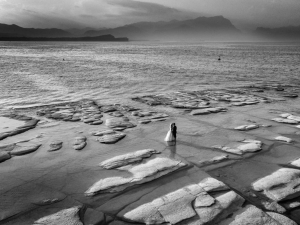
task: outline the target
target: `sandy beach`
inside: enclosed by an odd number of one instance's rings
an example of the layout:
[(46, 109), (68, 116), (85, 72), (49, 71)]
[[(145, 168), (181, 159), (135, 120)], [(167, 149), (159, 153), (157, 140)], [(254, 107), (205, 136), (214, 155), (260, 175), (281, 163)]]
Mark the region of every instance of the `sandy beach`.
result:
[[(245, 87), (194, 92), (174, 92), (166, 94), (141, 96), (133, 99), (132, 105), (104, 104), (99, 101), (87, 100), (6, 111), (0, 118), (0, 224), (11, 225), (24, 224), (85, 224), (101, 225), (142, 224), (182, 224), (186, 225), (207, 224), (283, 224), (300, 224), (300, 109), (298, 95), (300, 88), (293, 86), (269, 85), (253, 85)], [(176, 123), (178, 129), (177, 142), (168, 143), (164, 142), (170, 123)]]

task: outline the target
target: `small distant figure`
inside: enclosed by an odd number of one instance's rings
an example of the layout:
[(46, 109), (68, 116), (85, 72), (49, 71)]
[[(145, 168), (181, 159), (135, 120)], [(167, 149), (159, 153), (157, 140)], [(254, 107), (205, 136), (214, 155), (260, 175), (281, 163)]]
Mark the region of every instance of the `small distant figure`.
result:
[(63, 60), (64, 61), (65, 61), (64, 57)]
[(221, 61), (221, 57), (219, 55), (218, 61)]
[(177, 127), (176, 127), (175, 123), (171, 123), (173, 124), (170, 124), (170, 128), (164, 140), (167, 142), (171, 142), (175, 141), (176, 142)]

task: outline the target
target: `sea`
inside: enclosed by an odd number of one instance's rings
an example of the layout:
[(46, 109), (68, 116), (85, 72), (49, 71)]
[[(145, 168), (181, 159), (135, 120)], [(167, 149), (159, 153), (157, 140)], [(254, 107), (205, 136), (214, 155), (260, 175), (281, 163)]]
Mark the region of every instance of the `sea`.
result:
[(226, 42), (202, 42), (196, 43), (131, 41), (133, 42), (0, 42), (0, 109), (20, 108), (85, 99), (93, 99), (105, 103), (128, 103), (132, 97), (178, 91), (188, 91), (240, 86), (259, 83), (272, 83), (300, 85), (300, 43), (248, 43)]

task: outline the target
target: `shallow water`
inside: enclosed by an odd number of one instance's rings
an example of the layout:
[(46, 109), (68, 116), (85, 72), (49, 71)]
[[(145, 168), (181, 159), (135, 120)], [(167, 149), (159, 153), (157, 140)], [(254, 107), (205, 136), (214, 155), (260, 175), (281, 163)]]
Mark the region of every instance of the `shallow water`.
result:
[[(99, 100), (104, 103), (126, 102), (133, 96), (181, 90), (197, 90), (217, 87), (236, 86), (258, 82), (271, 82), (291, 84), (300, 84), (299, 72), (300, 50), (300, 43), (178, 43), (144, 42), (112, 43), (102, 42), (0, 42), (0, 108), (18, 107), (89, 98)], [(222, 61), (217, 61), (220, 54)]]

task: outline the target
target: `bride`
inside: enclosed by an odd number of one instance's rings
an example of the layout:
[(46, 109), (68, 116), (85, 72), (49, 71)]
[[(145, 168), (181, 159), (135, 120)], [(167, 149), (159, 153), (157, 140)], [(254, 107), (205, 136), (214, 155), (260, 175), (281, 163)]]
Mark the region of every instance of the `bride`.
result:
[(172, 131), (173, 129), (174, 123), (172, 123), (171, 125), (170, 123), (170, 128), (164, 140), (164, 141), (169, 142), (175, 141), (175, 138)]

